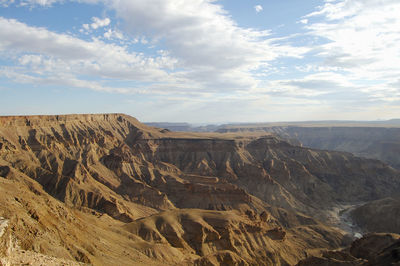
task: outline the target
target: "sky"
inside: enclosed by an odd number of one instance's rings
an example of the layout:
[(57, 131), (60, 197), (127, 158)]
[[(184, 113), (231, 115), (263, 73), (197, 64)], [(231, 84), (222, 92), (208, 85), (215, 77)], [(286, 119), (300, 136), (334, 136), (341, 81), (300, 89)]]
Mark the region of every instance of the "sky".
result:
[(123, 113), (131, 115), (144, 122), (180, 122), (203, 123), (297, 121), (314, 120), (380, 120), (400, 117), (400, 15), (400, 0), (156, 0), (0, 0), (0, 115), (62, 114), (81, 113)]

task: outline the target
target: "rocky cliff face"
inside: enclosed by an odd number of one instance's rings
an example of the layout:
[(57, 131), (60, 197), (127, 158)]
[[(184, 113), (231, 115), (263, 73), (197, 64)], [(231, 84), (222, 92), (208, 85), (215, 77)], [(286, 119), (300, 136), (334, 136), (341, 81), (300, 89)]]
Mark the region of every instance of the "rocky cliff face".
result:
[[(379, 161), (362, 159), (347, 153), (320, 151), (291, 145), (272, 136), (246, 139), (159, 139), (151, 141), (151, 148), (138, 143), (136, 149), (149, 161), (161, 161), (175, 166), (186, 174), (186, 181), (190, 175), (218, 178), (218, 182), (229, 183), (234, 185), (272, 205), (296, 210), (300, 210), (310, 214), (314, 214), (313, 209), (331, 206), (338, 202), (346, 202), (365, 201), (384, 197), (386, 195), (395, 195), (400, 185), (398, 172)], [(208, 182), (203, 178), (202, 184), (206, 187)]]
[[(43, 116), (29, 117), (0, 117), (0, 179), (3, 188), (7, 188), (0, 215), (11, 219), (13, 234), (20, 237), (22, 247), (51, 255), (97, 264), (115, 261), (145, 261), (203, 265), (260, 263), (265, 260), (277, 265), (294, 264), (306, 256), (303, 251), (309, 249), (338, 247), (342, 242), (344, 233), (309, 217), (326, 218), (325, 209), (343, 201), (352, 202), (379, 199), (389, 195), (398, 196), (400, 189), (399, 172), (378, 161), (359, 158), (347, 153), (324, 151), (295, 146), (265, 133), (253, 134), (176, 133), (143, 125), (133, 118), (122, 114), (97, 115)], [(130, 254), (125, 256), (118, 241), (131, 247)], [(96, 250), (106, 250), (113, 246), (102, 257)], [(86, 229), (82, 224), (93, 223), (93, 229)], [(53, 245), (45, 244), (54, 238)], [(74, 239), (61, 237), (69, 234)], [(100, 232), (94, 239), (93, 232)], [(80, 235), (90, 237), (84, 240)]]
[(395, 233), (400, 234), (400, 198), (385, 198), (369, 202), (355, 209), (351, 212), (351, 216), (354, 221), (363, 229), (367, 232), (391, 232)]
[(270, 132), (278, 135), (292, 143), (297, 145), (301, 144), (306, 147), (317, 149), (343, 151), (352, 153), (358, 156), (381, 160), (400, 170), (400, 158), (398, 155), (400, 152), (400, 129), (398, 126), (394, 127), (375, 126), (331, 126), (327, 125), (315, 126), (301, 126), (287, 125), (285, 126), (276, 126), (236, 127), (222, 128), (217, 131), (222, 132)]

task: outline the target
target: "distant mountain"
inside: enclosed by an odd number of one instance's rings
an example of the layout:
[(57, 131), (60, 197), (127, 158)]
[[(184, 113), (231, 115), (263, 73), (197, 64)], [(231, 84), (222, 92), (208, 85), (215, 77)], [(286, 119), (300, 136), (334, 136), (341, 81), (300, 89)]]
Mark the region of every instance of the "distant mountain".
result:
[(328, 127), (400, 127), (400, 119), (392, 119), (390, 120), (364, 121), (333, 120), (319, 121), (310, 121), (288, 122), (243, 123), (212, 124), (204, 125), (193, 124), (184, 122), (180, 123), (166, 122), (145, 122), (146, 125), (160, 128), (164, 128), (173, 131), (200, 132), (223, 132), (237, 130), (258, 130), (265, 128), (280, 126), (285, 126), (314, 127), (321, 127), (319, 126)]
[(143, 124), (150, 126), (167, 129), (171, 131), (182, 132), (213, 132), (219, 129), (219, 125), (212, 125), (214, 124), (206, 125), (196, 125), (188, 123), (181, 123), (161, 122), (146, 122)]
[(400, 127), (400, 119), (393, 119), (389, 120), (362, 121), (342, 120), (332, 120), (310, 121), (283, 122), (276, 122), (254, 123), (232, 123), (224, 124), (219, 126), (219, 130), (222, 131), (225, 129), (238, 128), (243, 129), (250, 128), (254, 129), (266, 127), (282, 126), (293, 127), (291, 126), (306, 127), (367, 127)]
[(167, 129), (171, 131), (193, 131), (192, 128), (193, 128), (191, 124), (187, 123), (178, 123), (160, 122), (149, 122), (143, 124), (154, 127), (163, 128)]

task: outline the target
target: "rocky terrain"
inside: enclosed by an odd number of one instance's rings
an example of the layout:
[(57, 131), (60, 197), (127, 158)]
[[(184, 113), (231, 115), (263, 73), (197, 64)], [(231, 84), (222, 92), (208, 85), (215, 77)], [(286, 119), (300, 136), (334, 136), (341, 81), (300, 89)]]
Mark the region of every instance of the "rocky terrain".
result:
[(297, 264), (299, 266), (314, 265), (312, 266), (333, 265), (341, 266), (346, 265), (363, 265), (367, 266), (378, 265), (399, 265), (400, 261), (400, 235), (394, 234), (379, 234), (375, 233), (373, 234), (369, 234), (364, 237), (353, 242), (349, 248), (330, 251), (323, 251), (308, 257)]
[(352, 153), (358, 156), (380, 160), (387, 163), (393, 167), (400, 169), (400, 158), (398, 155), (400, 152), (400, 125), (397, 119), (392, 121), (363, 123), (359, 122), (349, 123), (339, 122), (331, 122), (319, 123), (315, 122), (293, 123), (280, 123), (245, 125), (230, 125), (222, 126), (216, 131), (221, 132), (268, 132), (276, 134), (294, 144), (308, 147), (316, 149), (343, 151)]
[(3, 258), (10, 258), (14, 254), (10, 247), (17, 246), (22, 250), (73, 261), (98, 265), (119, 264), (222, 265), (294, 265), (318, 253), (350, 244), (352, 237), (329, 221), (330, 209), (343, 203), (362, 202), (400, 196), (400, 172), (380, 161), (356, 157), (349, 153), (311, 149), (293, 145), (267, 132), (225, 133), (184, 133), (146, 126), (129, 116), (121, 114), (98, 115), (36, 116), (22, 117), (0, 117), (0, 216), (8, 220), (1, 237), (0, 253)]
[(369, 202), (351, 211), (351, 218), (362, 228), (366, 231), (373, 232), (391, 232), (395, 233), (400, 234), (400, 198), (385, 198), (383, 199), (377, 200)]

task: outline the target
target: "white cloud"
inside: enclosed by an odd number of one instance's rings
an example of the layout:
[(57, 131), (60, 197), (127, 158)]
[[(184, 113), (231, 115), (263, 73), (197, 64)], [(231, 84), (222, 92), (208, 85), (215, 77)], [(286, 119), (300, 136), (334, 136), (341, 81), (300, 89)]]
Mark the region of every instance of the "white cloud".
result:
[(32, 4), (35, 3), (33, 4), (38, 4), (42, 6), (51, 5), (55, 2), (57, 2), (57, 0), (28, 0), (30, 1), (26, 1)]
[(263, 7), (261, 5), (258, 5), (254, 6), (255, 11), (258, 13), (262, 11), (263, 11)]
[[(288, 79), (269, 81), (264, 89), (258, 89), (257, 92), (265, 92), (277, 96), (286, 97), (311, 98), (323, 95), (334, 94), (348, 95), (353, 90), (357, 88), (354, 84), (349, 81), (345, 75), (340, 74), (333, 72), (320, 72), (318, 73), (310, 74), (298, 79)], [(331, 98), (329, 99), (333, 101), (337, 99)]]
[(251, 88), (257, 85), (258, 79), (252, 74), (255, 70), (265, 67), (268, 63), (282, 56), (293, 56), (300, 57), (309, 49), (275, 44), (271, 41), (268, 31), (260, 31), (253, 29), (239, 27), (224, 9), (214, 1), (210, 0), (167, 1), (163, 0), (141, 0), (135, 1), (125, 0), (107, 1), (109, 8), (115, 10), (118, 17), (124, 21), (124, 28), (134, 36), (146, 36), (153, 44), (160, 40), (173, 57), (178, 59), (181, 67), (187, 71), (180, 76), (191, 82), (201, 83), (208, 90), (238, 90)]
[(96, 29), (107, 26), (111, 23), (109, 22), (111, 22), (109, 18), (107, 18), (101, 19), (96, 17), (92, 17), (93, 24), (92, 22), (90, 25), (92, 29)]
[[(40, 80), (55, 80), (62, 75), (64, 80), (68, 77), (75, 82), (68, 83), (75, 86), (79, 80), (87, 85), (88, 81), (77, 77), (85, 76), (97, 79), (99, 84), (105, 79), (149, 82), (163, 82), (168, 83), (173, 81), (172, 77), (165, 71), (173, 67), (176, 60), (163, 53), (155, 57), (146, 57), (140, 54), (129, 52), (123, 47), (112, 44), (107, 44), (98, 40), (90, 41), (85, 41), (68, 35), (55, 33), (43, 28), (32, 27), (12, 19), (0, 18), (0, 54), (3, 58), (7, 56), (11, 59), (17, 59), (15, 67), (3, 67), (2, 72), (13, 78), (23, 77), (25, 82), (30, 80), (35, 81)], [(100, 88), (97, 85), (88, 88)]]
[(188, 66), (197, 67), (208, 67), (228, 69), (246, 65), (253, 65), (254, 61), (269, 60), (275, 58), (276, 54), (269, 52), (267, 43), (261, 40), (269, 34), (267, 33), (238, 27), (235, 22), (231, 20), (221, 6), (214, 4), (207, 0), (172, 1), (158, 0), (134, 1), (123, 0), (119, 1), (113, 1), (112, 6), (117, 11), (117, 15), (124, 19), (128, 30), (137, 35), (144, 35), (154, 39), (164, 39), (172, 54), (182, 59)]
[[(180, 84), (186, 83), (189, 88), (193, 86), (200, 90), (213, 91), (226, 90), (245, 90), (257, 86), (259, 79), (254, 73), (257, 69), (262, 69), (272, 61), (282, 57), (300, 57), (309, 50), (304, 47), (295, 47), (279, 44), (269, 36), (270, 32), (239, 27), (224, 9), (213, 0), (193, 0), (183, 1), (161, 0), (100, 0), (94, 2), (103, 2), (107, 8), (115, 11), (118, 18), (122, 20), (122, 26), (127, 36), (131, 36), (133, 44), (139, 40), (142, 44), (167, 50), (181, 71), (170, 75)], [(109, 18), (100, 19), (94, 16), (92, 24), (83, 24), (81, 32), (89, 34), (90, 30), (108, 26), (111, 22)], [(104, 39), (115, 40), (122, 38), (121, 32), (108, 28), (103, 35)], [(76, 53), (85, 57), (85, 53), (77, 49), (73, 49)], [(94, 1), (80, 0), (87, 3)]]
[(12, 4), (13, 4), (15, 0), (0, 0), (0, 6), (7, 7)]
[[(315, 22), (307, 24), (306, 28), (310, 30), (310, 34), (328, 40), (325, 44), (319, 45), (316, 48), (317, 56), (323, 59), (323, 66), (335, 68), (345, 74), (347, 79), (352, 81), (356, 89), (361, 81), (374, 84), (393, 95), (391, 88), (391, 81), (400, 75), (400, 52), (399, 48), (400, 34), (400, 2), (392, 0), (383, 1), (379, 0), (345, 0), (341, 1), (330, 1), (326, 3), (317, 11), (305, 16)], [(384, 93), (374, 94), (370, 92), (371, 97), (376, 99), (380, 95), (382, 100), (387, 100), (391, 97)]]
[(13, 0), (0, 0), (0, 5), (7, 7), (13, 4), (17, 3), (21, 6), (38, 6), (36, 5), (43, 6), (50, 6), (55, 3), (58, 2), (63, 2), (63, 0), (21, 0), (17, 1)]
[(334, 4), (328, 3), (317, 13), (325, 15), (328, 20), (339, 19), (339, 21), (315, 23), (308, 26), (314, 35), (328, 39), (328, 43), (322, 46), (323, 50), (320, 54), (327, 59), (327, 64), (337, 65), (346, 69), (355, 70), (358, 68), (368, 76), (375, 70), (379, 72), (387, 71), (388, 66), (392, 66), (399, 65), (400, 53), (397, 48), (400, 37), (400, 2), (396, 1), (380, 1), (376, 0), (362, 1), (353, 1), (344, 1)]
[[(109, 40), (116, 39), (120, 40), (124, 40), (125, 38), (123, 34), (123, 33), (118, 30), (109, 29), (103, 34), (104, 38), (105, 38)], [(138, 41), (133, 40), (134, 43)]]
[(301, 18), (300, 23), (305, 24), (309, 23), (308, 22), (308, 19), (302, 19)]

